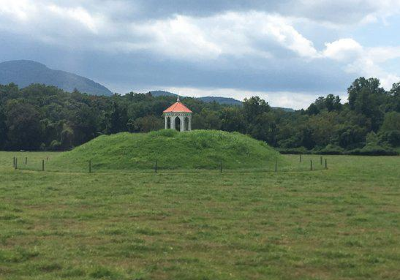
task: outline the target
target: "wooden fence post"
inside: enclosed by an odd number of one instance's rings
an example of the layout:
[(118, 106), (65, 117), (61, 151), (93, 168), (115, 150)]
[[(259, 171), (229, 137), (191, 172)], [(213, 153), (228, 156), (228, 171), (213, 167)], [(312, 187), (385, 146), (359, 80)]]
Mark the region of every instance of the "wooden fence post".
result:
[(29, 164), (28, 163), (28, 157), (25, 157), (25, 165)]
[(313, 168), (313, 162), (314, 161), (310, 160), (310, 169), (312, 172)]
[(42, 171), (45, 171), (45, 160), (42, 160)]
[(18, 159), (16, 156), (15, 161), (15, 169), (18, 169)]
[(15, 157), (13, 157), (13, 168), (15, 168)]
[(323, 164), (323, 158), (324, 157), (320, 156), (320, 161), (321, 167)]

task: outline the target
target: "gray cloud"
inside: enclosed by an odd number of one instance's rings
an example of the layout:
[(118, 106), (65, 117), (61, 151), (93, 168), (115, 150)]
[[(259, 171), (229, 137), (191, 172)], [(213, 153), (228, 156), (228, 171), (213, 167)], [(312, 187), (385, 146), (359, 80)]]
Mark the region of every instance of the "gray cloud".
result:
[[(360, 45), (353, 39), (340, 40), (344, 29), (376, 18), (388, 16), (399, 11), (400, 3), (396, 0), (383, 0), (378, 4), (371, 0), (339, 0), (335, 1), (321, 0), (252, 1), (232, 0), (138, 0), (134, 1), (86, 0), (54, 1), (0, 0), (0, 60), (31, 59), (42, 62), (53, 68), (77, 73), (114, 87), (120, 92), (135, 89), (155, 87), (160, 89), (164, 87), (232, 89), (259, 92), (293, 92), (313, 95), (330, 92), (344, 92), (351, 81), (359, 75), (378, 75), (387, 79), (388, 84), (398, 77), (382, 70), (375, 62), (379, 59), (376, 53)], [(384, 49), (379, 51), (391, 60), (400, 57), (396, 49)], [(328, 52), (325, 43), (330, 43)]]
[[(136, 7), (134, 17), (146, 18), (149, 19), (170, 17), (177, 14), (204, 17), (231, 11), (237, 12), (256, 11), (270, 13), (277, 13), (285, 16), (300, 17), (318, 21), (329, 22), (336, 24), (340, 23), (347, 24), (355, 24), (359, 22), (369, 15), (383, 16), (394, 13), (398, 13), (399, 9), (399, 3), (395, 0), (385, 0), (381, 1), (367, 0), (338, 0), (334, 1), (328, 0), (305, 0), (301, 1), (297, 0), (220, 0), (165, 0), (161, 1), (157, 0), (139, 0), (135, 1), (123, 1), (123, 3)], [(107, 3), (111, 1), (103, 1)]]

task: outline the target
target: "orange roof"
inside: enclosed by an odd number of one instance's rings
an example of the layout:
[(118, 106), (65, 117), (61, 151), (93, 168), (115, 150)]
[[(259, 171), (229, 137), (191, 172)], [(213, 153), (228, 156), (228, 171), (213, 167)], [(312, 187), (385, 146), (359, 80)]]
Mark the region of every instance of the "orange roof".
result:
[(179, 112), (192, 113), (192, 111), (185, 106), (185, 105), (178, 101), (178, 102), (175, 103), (167, 109), (163, 111), (164, 113), (175, 112)]

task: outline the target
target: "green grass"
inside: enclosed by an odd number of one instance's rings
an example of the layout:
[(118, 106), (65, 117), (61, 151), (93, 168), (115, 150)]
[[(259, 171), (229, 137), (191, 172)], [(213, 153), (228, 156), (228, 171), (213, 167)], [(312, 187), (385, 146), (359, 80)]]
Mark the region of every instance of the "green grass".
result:
[(63, 154), (47, 164), (48, 170), (64, 171), (68, 170), (77, 171), (88, 170), (88, 160), (92, 161), (93, 170), (101, 171), (120, 170), (152, 169), (156, 161), (159, 169), (217, 169), (223, 162), (223, 167), (229, 169), (257, 168), (264, 167), (268, 162), (273, 163), (277, 158), (281, 166), (286, 165), (284, 159), (273, 149), (263, 142), (255, 140), (247, 136), (237, 133), (231, 133), (219, 131), (210, 131), (200, 130), (184, 133), (179, 133), (174, 130), (163, 130), (155, 132), (139, 134), (123, 133), (107, 136), (101, 136), (69, 152)]
[[(319, 166), (319, 156), (304, 156), (300, 165), (298, 156), (285, 156), (284, 160), (299, 167), (302, 171), (268, 172), (262, 169), (246, 170), (226, 170), (221, 174), (216, 170), (161, 170), (156, 174), (149, 171), (103, 172), (91, 174), (79, 172), (47, 172), (12, 170), (12, 159), (15, 153), (0, 152), (0, 279), (238, 279), (400, 279), (400, 157), (374, 157), (328, 156), (329, 170), (307, 171), (310, 159)], [(37, 162), (46, 157), (46, 165), (61, 158), (63, 154), (49, 154), (49, 162), (46, 153), (28, 153), (29, 160)]]

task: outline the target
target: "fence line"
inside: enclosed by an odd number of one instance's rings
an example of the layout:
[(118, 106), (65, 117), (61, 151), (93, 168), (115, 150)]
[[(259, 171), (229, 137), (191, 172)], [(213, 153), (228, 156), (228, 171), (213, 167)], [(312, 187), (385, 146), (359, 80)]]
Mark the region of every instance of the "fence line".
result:
[(123, 172), (130, 172), (134, 171), (139, 172), (148, 172), (152, 170), (155, 174), (161, 171), (173, 173), (174, 172), (188, 172), (215, 171), (219, 171), (219, 173), (242, 172), (258, 172), (263, 173), (276, 172), (301, 172), (323, 170), (328, 170), (328, 159), (321, 156), (319, 159), (321, 164), (319, 169), (314, 163), (312, 158), (316, 159), (312, 155), (311, 157), (308, 169), (306, 162), (300, 154), (300, 158), (296, 164), (295, 156), (287, 160), (287, 164), (280, 162), (277, 157), (273, 160), (270, 159), (265, 161), (265, 165), (253, 168), (237, 168), (229, 167), (229, 161), (219, 161), (219, 165), (214, 161), (210, 161), (209, 165), (203, 163), (200, 167), (180, 168), (171, 168), (166, 162), (163, 168), (163, 163), (158, 160), (153, 161), (153, 163), (144, 161), (132, 163), (125, 168), (119, 169), (108, 168), (102, 164), (96, 166), (96, 162), (91, 159), (85, 162), (87, 165), (80, 166), (81, 164), (75, 165), (74, 169), (63, 170), (62, 168), (52, 167), (48, 157), (38, 162), (27, 157), (25, 157), (25, 164), (18, 166), (18, 157), (13, 157), (13, 169), (18, 170), (42, 171), (55, 172), (78, 173), (92, 173)]

